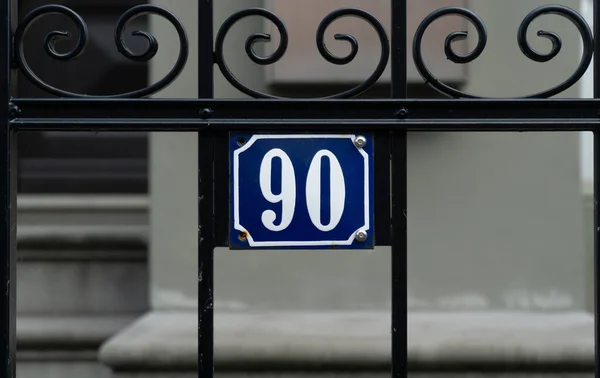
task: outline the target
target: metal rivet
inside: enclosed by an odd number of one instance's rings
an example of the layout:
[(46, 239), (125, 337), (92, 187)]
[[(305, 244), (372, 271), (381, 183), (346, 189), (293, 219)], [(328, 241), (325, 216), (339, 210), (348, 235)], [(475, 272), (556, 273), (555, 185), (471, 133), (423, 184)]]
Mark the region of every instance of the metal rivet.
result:
[(396, 116), (398, 118), (403, 119), (408, 117), (409, 113), (409, 112), (407, 108), (401, 108), (401, 109), (397, 111)]
[(368, 236), (367, 232), (363, 230), (360, 230), (356, 232), (355, 237), (356, 240), (361, 243), (366, 241)]
[(354, 144), (356, 147), (361, 149), (365, 147), (367, 143), (367, 139), (363, 136), (357, 136), (354, 141)]
[(200, 117), (203, 119), (207, 119), (211, 118), (213, 114), (213, 110), (208, 108), (203, 108), (199, 113)]
[(22, 113), (21, 109), (15, 105), (14, 104), (10, 104), (9, 107), (9, 118), (12, 119), (18, 118)]

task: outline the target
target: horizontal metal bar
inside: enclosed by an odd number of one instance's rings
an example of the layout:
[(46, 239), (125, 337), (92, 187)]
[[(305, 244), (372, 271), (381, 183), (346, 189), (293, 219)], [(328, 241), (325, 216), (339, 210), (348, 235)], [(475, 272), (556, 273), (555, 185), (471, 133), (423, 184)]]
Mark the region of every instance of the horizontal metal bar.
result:
[(461, 131), (466, 132), (535, 132), (558, 131), (570, 132), (585, 131), (600, 131), (600, 119), (461, 119), (413, 119), (409, 120), (365, 119), (361, 120), (315, 119), (300, 120), (248, 119), (194, 120), (186, 119), (41, 119), (19, 118), (10, 122), (11, 129), (18, 131), (61, 131), (84, 132), (121, 131), (126, 132), (135, 131), (202, 132), (215, 130), (226, 131), (251, 131), (256, 132), (267, 131), (290, 132), (340, 132), (395, 131), (400, 130), (426, 132)]
[(237, 100), (157, 99), (136, 99), (126, 100), (104, 99), (12, 99), (13, 115), (19, 118), (32, 119), (71, 119), (81, 123), (83, 119), (114, 119), (119, 122), (126, 120), (176, 120), (180, 122), (191, 120), (229, 121), (227, 123), (262, 122), (269, 120), (306, 120), (312, 122), (316, 120), (386, 121), (391, 122), (401, 120), (449, 120), (482, 119), (497, 120), (512, 119), (516, 120), (563, 119), (585, 119), (589, 122), (600, 117), (600, 99), (582, 99), (516, 100), (512, 99), (438, 100), (407, 99), (361, 100), (257, 100), (253, 99)]

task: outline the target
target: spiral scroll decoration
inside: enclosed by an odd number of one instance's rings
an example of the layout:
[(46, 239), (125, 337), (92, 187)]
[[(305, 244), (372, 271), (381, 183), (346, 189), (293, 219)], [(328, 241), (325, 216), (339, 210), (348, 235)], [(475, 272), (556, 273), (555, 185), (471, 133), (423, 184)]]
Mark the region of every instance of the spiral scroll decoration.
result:
[(170, 22), (175, 28), (179, 37), (180, 47), (179, 55), (173, 67), (164, 78), (147, 87), (126, 93), (103, 96), (96, 96), (74, 93), (57, 88), (47, 83), (37, 76), (28, 64), (24, 52), (23, 44), (25, 35), (29, 29), (38, 19), (51, 14), (59, 14), (67, 17), (75, 24), (78, 34), (76, 45), (70, 50), (64, 53), (59, 53), (55, 47), (57, 40), (65, 38), (71, 38), (70, 32), (54, 30), (48, 33), (44, 41), (44, 49), (50, 57), (60, 61), (70, 61), (78, 58), (84, 51), (88, 41), (88, 28), (81, 16), (71, 9), (65, 6), (52, 4), (41, 6), (28, 13), (15, 32), (14, 43), (15, 63), (27, 79), (39, 88), (51, 94), (62, 97), (75, 98), (142, 98), (158, 92), (166, 87), (176, 79), (185, 67), (189, 53), (189, 45), (185, 29), (175, 15), (165, 9), (151, 5), (141, 5), (131, 8), (120, 17), (116, 26), (114, 39), (118, 50), (124, 57), (136, 62), (147, 62), (155, 56), (158, 50), (158, 40), (148, 32), (137, 30), (131, 34), (146, 39), (148, 45), (145, 51), (141, 53), (135, 53), (128, 48), (124, 40), (124, 32), (127, 24), (134, 19), (141, 16), (151, 14), (161, 16)]
[[(521, 99), (532, 98), (549, 98), (566, 90), (576, 83), (583, 76), (590, 65), (593, 55), (593, 35), (589, 26), (583, 17), (571, 8), (559, 5), (544, 5), (529, 12), (520, 25), (517, 37), (518, 45), (525, 56), (536, 62), (548, 62), (558, 55), (562, 47), (562, 40), (556, 33), (542, 30), (536, 32), (538, 36), (550, 40), (552, 47), (551, 51), (546, 54), (537, 53), (530, 45), (527, 39), (527, 32), (532, 22), (543, 15), (558, 15), (564, 17), (577, 27), (583, 42), (583, 52), (581, 60), (575, 72), (566, 80), (560, 84), (548, 90), (534, 94), (520, 97)], [(445, 53), (448, 59), (455, 63), (463, 64), (472, 62), (480, 56), (487, 44), (487, 33), (484, 23), (478, 15), (467, 9), (459, 7), (446, 7), (437, 10), (426, 17), (417, 29), (413, 43), (413, 55), (416, 68), (427, 84), (441, 93), (450, 97), (461, 98), (481, 98), (476, 96), (460, 91), (443, 83), (434, 76), (425, 64), (422, 53), (422, 39), (429, 26), (435, 21), (445, 16), (454, 15), (462, 17), (469, 21), (477, 29), (478, 43), (472, 51), (463, 56), (456, 54), (452, 47), (452, 42), (467, 39), (467, 31), (454, 32), (448, 35), (445, 41)]]
[[(215, 44), (215, 62), (228, 82), (243, 93), (255, 98), (274, 99), (282, 98), (251, 89), (239, 81), (231, 71), (226, 62), (224, 54), (224, 44), (227, 34), (238, 21), (251, 16), (260, 16), (272, 22), (276, 27), (280, 36), (280, 42), (274, 53), (265, 57), (259, 56), (254, 49), (255, 42), (267, 42), (271, 40), (271, 35), (263, 33), (254, 33), (247, 38), (245, 45), (247, 55), (255, 63), (261, 65), (269, 65), (278, 62), (286, 53), (289, 41), (288, 32), (283, 22), (274, 14), (266, 9), (258, 8), (252, 8), (240, 11), (230, 16), (222, 25), (217, 34)], [(389, 39), (384, 27), (378, 19), (366, 11), (353, 8), (344, 8), (333, 11), (322, 20), (317, 30), (316, 37), (317, 48), (321, 56), (330, 63), (338, 65), (346, 65), (352, 62), (358, 53), (359, 45), (356, 38), (347, 34), (335, 34), (334, 39), (350, 43), (351, 51), (346, 57), (337, 57), (327, 49), (325, 42), (325, 34), (330, 25), (340, 18), (347, 17), (354, 17), (362, 19), (371, 25), (377, 33), (381, 44), (381, 54), (379, 62), (373, 73), (363, 82), (355, 87), (340, 93), (321, 98), (325, 99), (345, 99), (355, 97), (363, 93), (376, 83), (385, 70), (390, 54)]]
[[(126, 26), (137, 17), (150, 14), (163, 17), (173, 25), (179, 37), (180, 49), (176, 62), (166, 76), (147, 87), (126, 93), (101, 96), (74, 93), (54, 87), (38, 77), (28, 64), (24, 52), (24, 37), (31, 26), (42, 17), (52, 14), (58, 14), (69, 18), (77, 30), (76, 45), (66, 52), (58, 52), (55, 45), (58, 40), (73, 37), (68, 31), (55, 30), (48, 33), (43, 42), (44, 49), (51, 58), (61, 61), (70, 61), (78, 58), (84, 51), (88, 41), (88, 28), (82, 17), (68, 7), (54, 4), (41, 6), (28, 13), (14, 33), (14, 62), (28, 80), (42, 90), (60, 97), (83, 98), (141, 98), (157, 93), (173, 82), (185, 67), (189, 54), (189, 45), (185, 29), (175, 15), (165, 9), (151, 5), (141, 5), (131, 8), (120, 17), (116, 25), (114, 38), (118, 51), (127, 59), (137, 62), (147, 62), (156, 56), (159, 44), (156, 38), (148, 32), (137, 30), (132, 32), (133, 36), (144, 38), (148, 44), (144, 52), (136, 53), (129, 49), (124, 39)], [(575, 72), (563, 82), (547, 90), (518, 98), (549, 98), (566, 90), (579, 81), (589, 67), (593, 56), (594, 37), (590, 27), (582, 16), (572, 9), (561, 5), (546, 5), (537, 8), (526, 15), (519, 27), (517, 35), (518, 46), (526, 57), (536, 62), (547, 62), (555, 58), (562, 50), (562, 41), (559, 35), (551, 31), (539, 30), (537, 35), (550, 41), (552, 46), (548, 53), (537, 52), (531, 46), (527, 38), (528, 29), (534, 21), (543, 15), (557, 15), (565, 18), (577, 27), (583, 43), (582, 57)], [(466, 64), (474, 61), (483, 53), (487, 44), (487, 31), (482, 19), (475, 13), (463, 7), (443, 7), (429, 14), (418, 27), (413, 42), (413, 55), (416, 68), (426, 83), (444, 95), (457, 98), (481, 98), (448, 86), (435, 77), (424, 61), (422, 50), (423, 37), (432, 23), (445, 16), (458, 16), (464, 18), (474, 26), (479, 40), (473, 50), (463, 55), (457, 54), (452, 46), (454, 42), (466, 39), (468, 35), (466, 31), (456, 31), (449, 34), (444, 41), (444, 51), (448, 59), (457, 64)], [(390, 56), (389, 38), (382, 23), (375, 17), (364, 10), (353, 8), (342, 8), (329, 13), (320, 23), (316, 32), (316, 45), (321, 56), (331, 64), (346, 65), (354, 61), (358, 53), (359, 43), (354, 36), (347, 34), (335, 34), (334, 39), (350, 44), (350, 52), (345, 56), (336, 56), (326, 47), (325, 34), (329, 27), (336, 21), (344, 17), (356, 17), (368, 23), (377, 33), (381, 47), (379, 62), (371, 75), (361, 83), (350, 89), (321, 99), (345, 99), (359, 96), (375, 84), (386, 69)], [(245, 43), (245, 51), (251, 61), (259, 65), (270, 65), (279, 62), (286, 53), (289, 43), (288, 32), (283, 22), (274, 13), (262, 8), (251, 8), (234, 13), (221, 26), (216, 36), (214, 58), (216, 64), (228, 82), (243, 93), (255, 98), (277, 99), (282, 98), (255, 90), (245, 85), (232, 73), (225, 59), (224, 44), (228, 33), (237, 22), (248, 17), (259, 16), (272, 22), (278, 30), (280, 40), (276, 50), (270, 56), (261, 56), (254, 50), (257, 43), (271, 41), (271, 34), (255, 33), (249, 36)]]

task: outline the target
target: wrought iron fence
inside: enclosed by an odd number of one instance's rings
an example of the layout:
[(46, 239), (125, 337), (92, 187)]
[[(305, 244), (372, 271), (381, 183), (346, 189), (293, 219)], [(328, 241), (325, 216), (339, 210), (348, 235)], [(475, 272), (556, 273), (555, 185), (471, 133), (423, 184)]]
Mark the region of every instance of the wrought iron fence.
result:
[[(348, 43), (351, 48), (347, 56), (336, 56), (326, 47), (325, 34), (331, 24), (342, 17), (358, 17), (374, 28), (381, 44), (381, 54), (373, 74), (353, 88), (320, 99), (285, 99), (260, 92), (241, 82), (228, 67), (223, 48), (225, 39), (234, 24), (247, 17), (259, 16), (271, 21), (281, 35), (279, 43), (272, 55), (262, 56), (255, 51), (255, 43), (271, 40), (268, 34), (258, 33), (248, 36), (245, 45), (246, 54), (257, 65), (275, 64), (285, 55), (289, 40), (285, 24), (274, 13), (262, 8), (245, 9), (229, 16), (213, 37), (213, 0), (198, 1), (198, 63), (199, 83), (198, 100), (141, 99), (161, 91), (175, 80), (185, 67), (190, 49), (184, 26), (170, 11), (149, 4), (132, 7), (117, 22), (114, 38), (117, 49), (125, 57), (136, 62), (149, 62), (160, 48), (157, 39), (147, 31), (134, 31), (133, 35), (147, 40), (147, 49), (141, 53), (131, 52), (124, 39), (126, 25), (135, 17), (149, 13), (164, 18), (176, 28), (180, 49), (175, 64), (165, 77), (146, 87), (127, 93), (99, 96), (69, 92), (47, 83), (31, 69), (23, 52), (24, 38), (30, 26), (46, 15), (59, 14), (69, 18), (77, 28), (76, 45), (67, 52), (56, 51), (56, 41), (73, 36), (63, 30), (50, 31), (43, 42), (45, 53), (58, 61), (70, 61), (83, 53), (89, 36), (85, 20), (70, 8), (60, 5), (45, 5), (30, 11), (17, 26), (16, 0), (5, 0), (0, 7), (0, 18), (7, 20), (0, 39), (0, 51), (5, 52), (1, 64), (5, 127), (0, 135), (1, 203), (5, 213), (0, 229), (3, 261), (0, 274), (5, 289), (0, 308), (1, 339), (0, 355), (6, 377), (15, 375), (15, 300), (16, 166), (17, 154), (15, 142), (19, 131), (194, 131), (199, 133), (198, 267), (199, 311), (198, 316), (199, 376), (206, 378), (213, 376), (213, 250), (217, 245), (252, 249), (251, 239), (257, 235), (234, 223), (235, 215), (223, 209), (238, 209), (231, 192), (233, 150), (251, 143), (236, 137), (289, 133), (302, 136), (329, 133), (339, 135), (364, 135), (364, 139), (352, 138), (354, 145), (359, 149), (372, 140), (373, 146), (366, 155), (373, 171), (361, 178), (365, 182), (371, 180), (372, 188), (366, 185), (364, 216), (373, 215), (349, 240), (347, 248), (371, 248), (377, 245), (392, 245), (392, 376), (402, 377), (407, 375), (407, 131), (414, 131), (600, 131), (600, 61), (594, 64), (595, 99), (549, 99), (574, 85), (584, 74), (599, 51), (600, 5), (594, 0), (594, 33), (580, 14), (566, 6), (548, 5), (534, 9), (523, 20), (518, 31), (518, 44), (525, 57), (537, 62), (549, 62), (561, 51), (561, 36), (551, 31), (538, 30), (537, 35), (552, 42), (551, 52), (541, 53), (534, 50), (527, 39), (527, 32), (535, 19), (548, 14), (560, 15), (576, 25), (583, 42), (583, 53), (576, 71), (564, 82), (552, 88), (516, 99), (481, 99), (440, 82), (429, 69), (422, 53), (423, 35), (433, 22), (444, 16), (462, 16), (476, 28), (478, 43), (471, 52), (460, 56), (453, 48), (454, 42), (467, 38), (467, 31), (454, 31), (444, 41), (445, 55), (454, 63), (465, 64), (476, 60), (486, 48), (487, 30), (481, 18), (470, 10), (460, 7), (439, 8), (423, 20), (412, 38), (413, 61), (426, 83), (449, 98), (444, 100), (407, 99), (407, 0), (391, 0), (392, 27), (389, 35), (379, 19), (361, 9), (349, 8), (335, 10), (324, 18), (316, 31), (316, 46), (321, 56), (331, 64), (347, 65), (356, 57), (359, 43), (351, 34), (336, 34), (335, 39)], [(13, 98), (11, 88), (12, 78), (18, 69), (35, 86), (58, 97), (51, 99)], [(213, 99), (213, 71), (215, 64), (234, 88), (254, 99), (234, 100)], [(392, 71), (390, 99), (353, 100), (376, 83), (389, 64)], [(595, 184), (600, 186), (600, 140), (595, 138)], [(294, 248), (294, 243), (281, 239), (274, 246)], [(597, 273), (599, 246), (595, 249)], [(369, 190), (377, 192), (376, 197), (366, 195)], [(596, 303), (600, 299), (596, 280)], [(597, 206), (595, 212), (596, 226), (599, 220)]]

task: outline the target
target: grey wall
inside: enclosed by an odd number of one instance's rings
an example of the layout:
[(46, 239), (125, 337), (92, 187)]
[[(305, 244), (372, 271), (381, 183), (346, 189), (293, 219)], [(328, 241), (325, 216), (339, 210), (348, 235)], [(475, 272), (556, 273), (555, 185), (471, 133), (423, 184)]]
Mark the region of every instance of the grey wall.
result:
[[(583, 239), (583, 217), (579, 185), (577, 137), (559, 134), (412, 134), (409, 143), (409, 292), (411, 308), (426, 310), (479, 310), (486, 309), (559, 310), (585, 308), (585, 262)], [(390, 304), (390, 253), (387, 247), (367, 252), (339, 251), (237, 251), (217, 250), (215, 260), (215, 303), (217, 310), (274, 309), (319, 310), (376, 308), (388, 309)], [(195, 137), (191, 135), (152, 136), (153, 164), (152, 272), (153, 302), (156, 306), (194, 307), (196, 298), (195, 217)], [(513, 96), (535, 92), (556, 84), (574, 71), (579, 56), (576, 28), (558, 17), (549, 16), (535, 22), (530, 33), (533, 47), (546, 52), (550, 45), (533, 34), (539, 27), (559, 33), (564, 41), (562, 54), (551, 63), (542, 64), (530, 62), (519, 52), (516, 40), (518, 26), (525, 14), (544, 1), (508, 1), (478, 0), (469, 5), (485, 20), (489, 34), (488, 49), (469, 69), (467, 91), (486, 96)], [(243, 55), (243, 42), (250, 33), (262, 30), (261, 19), (250, 19), (239, 25), (226, 45), (232, 70), (246, 83), (256, 88), (262, 88), (263, 71)], [(196, 91), (194, 62), (190, 61), (186, 73), (162, 97), (194, 97)], [(194, 47), (194, 7), (192, 3), (165, 0), (160, 2), (184, 17)], [(216, 26), (236, 8), (261, 4), (229, 0), (217, 2)], [(216, 91), (217, 97), (241, 97), (217, 73)], [(576, 97), (578, 92), (575, 87), (564, 95)], [(155, 73), (165, 68), (160, 58)], [(577, 1), (562, 1), (576, 9)], [(441, 47), (443, 41), (429, 41)]]
[[(521, 134), (444, 133), (439, 135), (412, 134), (409, 144), (409, 283), (412, 298), (425, 307), (443, 303), (448, 306), (481, 309), (489, 307), (534, 310), (581, 308), (584, 304), (585, 260), (581, 217), (582, 209), (579, 182), (578, 138), (577, 134)], [(532, 46), (542, 52), (549, 51), (550, 44), (533, 34), (539, 29), (556, 31), (564, 40), (562, 53), (554, 61), (544, 64), (529, 61), (519, 50), (516, 40), (518, 26), (526, 13), (540, 5), (547, 5), (546, 1), (507, 1), (500, 3), (487, 0), (470, 1), (470, 8), (485, 21), (489, 36), (487, 51), (469, 67), (469, 83), (464, 90), (478, 95), (498, 97), (519, 96), (537, 92), (558, 84), (574, 72), (580, 58), (577, 28), (558, 16), (546, 16), (533, 23), (529, 35)], [(579, 97), (576, 87), (564, 93), (564, 97)], [(578, 1), (561, 1), (562, 4), (578, 9)]]

